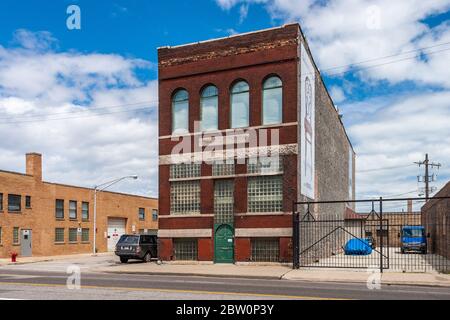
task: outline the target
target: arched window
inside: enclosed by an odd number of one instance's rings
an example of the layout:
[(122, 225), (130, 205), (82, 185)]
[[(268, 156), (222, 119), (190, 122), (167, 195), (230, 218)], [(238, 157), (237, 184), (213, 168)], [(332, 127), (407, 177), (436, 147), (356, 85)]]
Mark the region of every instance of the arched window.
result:
[(185, 133), (189, 131), (189, 95), (187, 91), (182, 89), (177, 91), (174, 95), (172, 99), (172, 133), (177, 134)]
[(211, 85), (202, 90), (201, 97), (201, 130), (203, 131), (218, 130), (218, 89), (214, 86)]
[(233, 86), (231, 92), (231, 127), (236, 128), (249, 127), (249, 85), (244, 81), (240, 81)]
[(282, 123), (282, 80), (278, 77), (274, 76), (269, 78), (264, 82), (263, 87), (263, 125), (277, 124)]

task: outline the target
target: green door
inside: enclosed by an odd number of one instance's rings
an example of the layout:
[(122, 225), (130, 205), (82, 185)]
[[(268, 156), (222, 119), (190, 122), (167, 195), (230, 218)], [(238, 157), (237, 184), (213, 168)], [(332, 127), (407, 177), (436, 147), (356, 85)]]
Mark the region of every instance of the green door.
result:
[(234, 235), (233, 228), (229, 225), (224, 224), (222, 225), (216, 225), (215, 232), (215, 263), (234, 263)]

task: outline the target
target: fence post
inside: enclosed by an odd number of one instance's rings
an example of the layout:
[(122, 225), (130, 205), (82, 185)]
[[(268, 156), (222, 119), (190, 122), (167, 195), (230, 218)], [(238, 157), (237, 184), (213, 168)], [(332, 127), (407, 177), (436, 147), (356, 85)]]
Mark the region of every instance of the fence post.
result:
[(380, 197), (380, 202), (379, 206), (380, 212), (380, 218), (379, 216), (380, 222), (380, 272), (383, 273), (383, 232), (383, 199), (384, 198)]
[(300, 252), (299, 251), (299, 215), (296, 211), (296, 204), (297, 203), (293, 202), (292, 221), (293, 221), (292, 230), (292, 239), (293, 247), (292, 245), (293, 253), (293, 269), (299, 269), (300, 265), (299, 256)]

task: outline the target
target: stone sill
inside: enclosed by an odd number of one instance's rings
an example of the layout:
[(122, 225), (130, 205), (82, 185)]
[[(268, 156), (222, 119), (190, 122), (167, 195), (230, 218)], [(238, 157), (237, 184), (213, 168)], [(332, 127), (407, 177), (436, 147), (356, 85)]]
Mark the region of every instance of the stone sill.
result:
[(54, 245), (64, 245), (67, 243), (63, 242), (54, 242)]

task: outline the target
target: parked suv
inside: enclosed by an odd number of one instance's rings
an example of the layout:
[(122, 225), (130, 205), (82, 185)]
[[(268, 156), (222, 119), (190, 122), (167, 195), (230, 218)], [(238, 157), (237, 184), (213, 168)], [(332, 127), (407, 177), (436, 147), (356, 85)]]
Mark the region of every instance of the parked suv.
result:
[(120, 257), (121, 263), (127, 263), (129, 259), (134, 259), (141, 260), (145, 262), (150, 262), (152, 258), (157, 258), (157, 236), (151, 235), (123, 235), (119, 240), (116, 246), (115, 254)]

